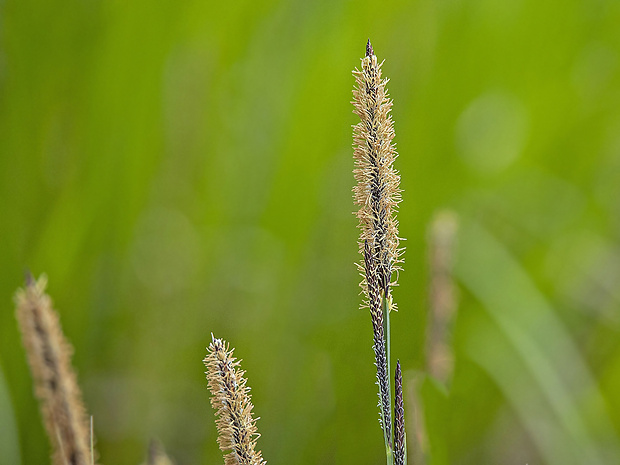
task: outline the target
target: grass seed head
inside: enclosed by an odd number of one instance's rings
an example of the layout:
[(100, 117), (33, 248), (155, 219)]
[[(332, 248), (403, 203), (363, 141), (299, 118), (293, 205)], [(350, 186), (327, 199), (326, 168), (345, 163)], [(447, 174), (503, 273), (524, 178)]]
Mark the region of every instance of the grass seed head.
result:
[[(369, 41), (366, 47), (366, 54), (361, 61), (361, 69), (353, 71), (356, 81), (353, 96), (354, 113), (360, 117), (360, 122), (354, 126), (354, 152), (355, 166), (354, 173), (357, 184), (353, 189), (355, 202), (359, 207), (357, 214), (359, 221), (360, 236), (359, 243), (360, 253), (364, 255), (365, 244), (369, 244), (372, 253), (377, 263), (378, 281), (384, 295), (389, 298), (390, 288), (396, 284), (394, 276), (400, 269), (402, 249), (399, 248), (398, 223), (396, 216), (398, 205), (401, 200), (400, 177), (393, 166), (397, 153), (393, 143), (394, 133), (393, 121), (390, 115), (392, 104), (386, 89), (387, 79), (382, 79), (381, 66)], [(361, 283), (366, 299), (369, 299), (366, 276)]]
[(256, 450), (256, 441), (260, 435), (256, 427), (256, 419), (252, 415), (253, 406), (251, 402), (250, 390), (244, 377), (245, 372), (238, 367), (240, 363), (233, 355), (233, 351), (225, 341), (212, 337), (212, 341), (208, 348), (208, 353), (204, 361), (207, 371), (208, 386), (212, 394), (211, 403), (216, 412), (217, 419), (216, 423), (219, 435), (217, 440), (221, 451), (232, 451), (225, 455), (225, 465), (261, 465), (266, 463), (262, 458), (261, 452)]
[(58, 465), (91, 465), (94, 452), (91, 448), (92, 441), (88, 418), (82, 399), (82, 394), (77, 383), (76, 376), (71, 364), (72, 349), (62, 332), (58, 315), (53, 309), (51, 298), (44, 292), (48, 280), (43, 276), (36, 281), (28, 274), (24, 288), (18, 290), (15, 297), (17, 317), (35, 386), (35, 393), (39, 400), (47, 432), (53, 447), (53, 464)]

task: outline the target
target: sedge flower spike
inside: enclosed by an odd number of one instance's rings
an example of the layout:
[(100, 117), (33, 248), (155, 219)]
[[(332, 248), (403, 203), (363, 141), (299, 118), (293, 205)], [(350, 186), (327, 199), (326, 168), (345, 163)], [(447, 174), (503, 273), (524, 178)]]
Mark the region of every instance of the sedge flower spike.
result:
[(47, 280), (44, 275), (36, 280), (28, 273), (25, 287), (18, 290), (15, 297), (17, 317), (35, 386), (35, 393), (39, 400), (46, 430), (53, 448), (52, 461), (54, 465), (92, 465), (94, 461), (93, 437), (88, 425), (88, 418), (74, 370), (71, 364), (72, 347), (62, 332), (58, 314), (53, 308), (52, 301), (45, 291)]
[[(378, 280), (383, 295), (390, 300), (390, 287), (396, 284), (392, 279), (393, 273), (399, 270), (400, 256), (402, 251), (399, 247), (398, 226), (396, 215), (398, 205), (401, 200), (400, 177), (393, 166), (397, 154), (395, 146), (392, 142), (394, 135), (393, 121), (390, 115), (392, 104), (386, 89), (387, 80), (382, 77), (380, 64), (369, 41), (366, 47), (366, 54), (361, 61), (361, 70), (354, 70), (356, 84), (353, 93), (354, 113), (360, 117), (360, 122), (354, 126), (354, 150), (355, 166), (354, 173), (357, 184), (353, 189), (355, 203), (360, 207), (357, 213), (360, 232), (359, 247), (361, 255), (365, 254), (365, 245), (369, 244), (374, 259), (377, 264)], [(367, 300), (369, 299), (367, 278), (360, 283)], [(396, 309), (391, 302), (390, 309)], [(360, 266), (361, 272), (365, 268)]]
[(380, 420), (387, 444), (391, 446), (391, 404), (390, 395), (389, 376), (386, 347), (386, 340), (384, 328), (385, 322), (384, 316), (381, 307), (381, 297), (378, 280), (377, 266), (367, 242), (365, 245), (365, 272), (367, 279), (367, 287), (369, 299), (369, 304), (373, 329), (373, 349), (375, 356), (375, 365), (377, 369), (376, 377), (379, 388), (379, 400)]
[(395, 376), (395, 394), (394, 417), (394, 451), (395, 465), (406, 465), (406, 437), (405, 430), (404, 409), (402, 375), (400, 361), (397, 361)]
[(224, 340), (212, 337), (204, 363), (207, 368), (208, 387), (212, 394), (211, 403), (218, 417), (216, 421), (219, 447), (223, 451), (232, 451), (225, 455), (225, 465), (262, 465), (266, 464), (260, 451), (256, 451), (256, 441), (260, 435), (257, 430), (252, 413), (253, 406), (249, 392), (250, 390), (244, 377), (245, 372), (238, 367), (240, 363), (233, 355), (233, 351)]

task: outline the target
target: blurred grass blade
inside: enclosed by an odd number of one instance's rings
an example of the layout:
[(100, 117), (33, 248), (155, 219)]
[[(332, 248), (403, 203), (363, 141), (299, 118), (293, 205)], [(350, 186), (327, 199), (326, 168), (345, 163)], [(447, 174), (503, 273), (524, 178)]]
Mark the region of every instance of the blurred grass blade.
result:
[(409, 376), (405, 383), (407, 400), (407, 410), (409, 413), (406, 421), (407, 429), (411, 432), (407, 438), (408, 443), (407, 445), (412, 455), (412, 463), (416, 465), (425, 465), (427, 461), (426, 456), (428, 452), (428, 442), (425, 417), (424, 405), (422, 401), (421, 390), (422, 385), (425, 380), (425, 374), (421, 372), (412, 372)]
[(436, 212), (427, 232), (428, 242), (428, 262), (430, 279), (428, 300), (429, 304), (428, 322), (426, 348), (426, 363), (429, 374), (439, 382), (448, 386), (452, 378), (454, 365), (454, 356), (452, 344), (452, 327), (458, 308), (458, 299), (453, 280), (453, 265), (457, 239), (458, 227), (458, 216), (451, 210), (441, 210)]
[(11, 400), (9, 394), (1, 364), (0, 365), (0, 456), (0, 465), (21, 465), (21, 460), (19, 438), (17, 432), (17, 427)]
[(605, 408), (605, 402), (579, 351), (563, 324), (520, 266), (503, 245), (481, 226), (474, 223), (463, 224), (460, 240), (460, 254), (456, 269), (456, 275), (474, 296), (482, 303), (492, 322), (491, 326), (482, 324), (470, 335), (468, 347), (471, 357), (487, 371), (504, 392), (548, 463), (558, 465), (619, 463), (618, 439)]
[(147, 459), (146, 465), (173, 465), (174, 463), (168, 456), (165, 451), (163, 445), (159, 441), (152, 439), (149, 444), (148, 454)]

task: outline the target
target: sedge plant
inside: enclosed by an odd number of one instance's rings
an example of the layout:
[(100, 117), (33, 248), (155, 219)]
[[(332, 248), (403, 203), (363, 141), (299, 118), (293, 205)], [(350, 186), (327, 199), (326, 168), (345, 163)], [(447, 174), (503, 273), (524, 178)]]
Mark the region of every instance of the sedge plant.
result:
[[(358, 265), (362, 279), (361, 285), (365, 299), (361, 306), (370, 310), (373, 332), (373, 346), (379, 391), (380, 422), (383, 433), (388, 465), (404, 465), (406, 461), (406, 447), (402, 393), (402, 376), (399, 361), (395, 369), (394, 389), (395, 405), (392, 398), (390, 359), (390, 314), (397, 309), (390, 290), (396, 285), (397, 274), (400, 269), (402, 250), (399, 246), (398, 223), (396, 216), (398, 205), (401, 200), (400, 177), (393, 165), (397, 155), (394, 143), (394, 126), (390, 114), (392, 103), (386, 89), (387, 79), (382, 78), (381, 66), (368, 40), (365, 55), (361, 61), (361, 68), (353, 71), (356, 81), (353, 93), (354, 112), (361, 119), (354, 127), (354, 152), (355, 166), (354, 173), (357, 184), (354, 188), (354, 201), (359, 207), (357, 214), (360, 232), (359, 249), (363, 259)], [(392, 424), (392, 410), (395, 416)]]

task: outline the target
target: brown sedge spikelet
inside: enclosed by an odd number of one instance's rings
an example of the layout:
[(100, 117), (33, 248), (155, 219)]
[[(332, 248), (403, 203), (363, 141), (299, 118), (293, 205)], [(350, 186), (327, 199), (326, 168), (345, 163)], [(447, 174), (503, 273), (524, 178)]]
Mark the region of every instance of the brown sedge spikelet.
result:
[(381, 414), (381, 424), (387, 444), (391, 444), (391, 408), (389, 378), (386, 349), (386, 342), (384, 328), (384, 318), (381, 306), (381, 297), (376, 262), (368, 243), (366, 240), (364, 251), (365, 272), (367, 277), (367, 288), (371, 317), (373, 328), (373, 348), (375, 355), (375, 363), (377, 370), (377, 383), (379, 387), (379, 406)]
[(94, 453), (89, 423), (76, 377), (70, 363), (72, 348), (63, 335), (57, 313), (53, 310), (51, 298), (44, 292), (47, 281), (44, 275), (37, 282), (28, 274), (25, 287), (18, 290), (15, 297), (16, 305), (16, 315), (20, 328), (35, 386), (35, 394), (39, 398), (42, 414), (47, 432), (53, 447), (53, 463), (57, 465), (87, 465), (93, 462)]
[(397, 361), (395, 376), (395, 394), (394, 417), (394, 461), (395, 465), (406, 465), (406, 442), (405, 431), (404, 408), (402, 378), (400, 363), (401, 362)]
[[(402, 249), (399, 249), (398, 224), (395, 216), (398, 204), (401, 200), (400, 177), (393, 166), (397, 153), (393, 143), (394, 133), (393, 123), (390, 113), (392, 102), (386, 90), (387, 79), (382, 79), (381, 66), (378, 62), (369, 40), (366, 49), (366, 55), (361, 62), (361, 70), (354, 70), (356, 85), (353, 91), (354, 113), (359, 116), (361, 121), (354, 127), (354, 150), (355, 166), (354, 173), (357, 184), (353, 189), (355, 203), (360, 207), (357, 213), (360, 231), (359, 252), (364, 255), (365, 244), (369, 243), (373, 257), (377, 263), (379, 285), (383, 295), (390, 300), (389, 310), (396, 309), (390, 298), (390, 287), (396, 284), (392, 279), (393, 273), (398, 272)], [(369, 300), (367, 277), (361, 283), (365, 296)]]
[(261, 465), (266, 463), (263, 459), (260, 451), (256, 451), (256, 441), (260, 436), (255, 425), (256, 421), (252, 416), (253, 406), (251, 402), (250, 389), (244, 376), (245, 372), (238, 367), (240, 363), (233, 355), (234, 349), (230, 349), (228, 343), (221, 339), (217, 339), (212, 336), (212, 341), (208, 348), (208, 353), (204, 361), (207, 371), (208, 386), (212, 394), (211, 403), (217, 414), (218, 443), (221, 451), (232, 451), (225, 455), (225, 465)]

